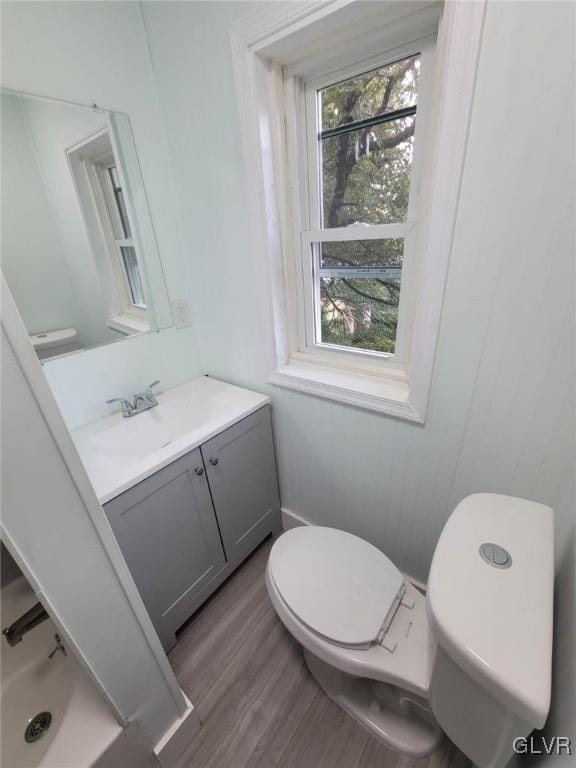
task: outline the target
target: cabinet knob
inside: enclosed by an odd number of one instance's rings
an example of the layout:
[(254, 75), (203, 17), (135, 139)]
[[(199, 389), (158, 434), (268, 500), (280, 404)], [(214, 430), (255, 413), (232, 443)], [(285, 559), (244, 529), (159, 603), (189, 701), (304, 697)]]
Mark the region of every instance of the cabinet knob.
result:
[(202, 467), (196, 467), (194, 471), (195, 471), (196, 474), (200, 476), (204, 474), (204, 468)]
[(219, 462), (219, 461), (218, 457), (211, 457), (209, 460), (210, 463), (214, 466), (216, 466)]

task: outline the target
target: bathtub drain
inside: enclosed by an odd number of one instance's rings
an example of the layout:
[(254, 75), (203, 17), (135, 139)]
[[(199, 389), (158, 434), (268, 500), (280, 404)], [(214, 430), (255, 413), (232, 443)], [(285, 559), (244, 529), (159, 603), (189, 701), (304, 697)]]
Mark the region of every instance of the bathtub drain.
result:
[(51, 724), (52, 716), (50, 712), (45, 711), (38, 714), (31, 719), (25, 731), (24, 738), (27, 743), (31, 743), (40, 739), (48, 730)]

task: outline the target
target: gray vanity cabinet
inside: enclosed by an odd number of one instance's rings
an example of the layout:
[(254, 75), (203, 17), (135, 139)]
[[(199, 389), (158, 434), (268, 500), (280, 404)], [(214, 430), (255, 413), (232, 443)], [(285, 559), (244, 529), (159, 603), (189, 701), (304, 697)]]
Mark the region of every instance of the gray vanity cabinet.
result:
[(176, 643), (175, 632), (256, 546), (268, 535), (280, 531), (279, 501), (270, 409), (264, 406), (185, 455), (105, 504), (104, 510), (165, 650), (169, 650)]
[(213, 501), (228, 562), (246, 556), (270, 531), (272, 516), (278, 516), (279, 499), (270, 409), (267, 405), (211, 439), (201, 447)]
[(202, 602), (202, 590), (226, 564), (200, 450), (195, 449), (106, 504), (104, 509), (126, 561), (165, 649), (175, 644), (174, 632)]

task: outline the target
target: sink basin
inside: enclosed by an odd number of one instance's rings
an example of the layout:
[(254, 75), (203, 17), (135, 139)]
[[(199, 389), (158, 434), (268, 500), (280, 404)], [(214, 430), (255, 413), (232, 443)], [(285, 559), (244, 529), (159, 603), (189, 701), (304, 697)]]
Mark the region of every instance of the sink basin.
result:
[(183, 408), (175, 407), (174, 402), (159, 402), (158, 406), (128, 420), (123, 418), (118, 423), (115, 418), (113, 423), (87, 439), (92, 451), (106, 455), (111, 459), (131, 462), (141, 460), (169, 445), (182, 436), (201, 427), (204, 420), (202, 414), (188, 404), (183, 404)]
[(119, 412), (93, 423), (75, 430), (71, 434), (100, 502), (105, 503), (142, 480), (269, 402), (269, 397), (204, 376), (168, 390), (158, 396), (158, 406), (130, 418), (123, 418)]

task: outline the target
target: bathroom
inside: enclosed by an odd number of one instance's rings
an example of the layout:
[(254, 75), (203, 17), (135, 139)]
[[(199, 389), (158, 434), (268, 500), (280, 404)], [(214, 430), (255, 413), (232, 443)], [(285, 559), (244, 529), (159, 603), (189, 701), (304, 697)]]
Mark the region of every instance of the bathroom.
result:
[[(55, 768), (353, 768), (573, 764), (576, 746), (575, 461), (575, 6), (573, 2), (378, 0), (260, 2), (219, 0), (1, 1), (2, 509), (1, 766)], [(337, 148), (348, 152), (348, 196), (339, 196)]]

